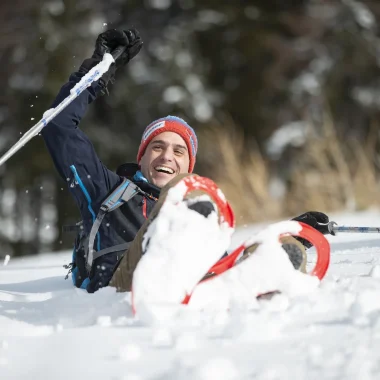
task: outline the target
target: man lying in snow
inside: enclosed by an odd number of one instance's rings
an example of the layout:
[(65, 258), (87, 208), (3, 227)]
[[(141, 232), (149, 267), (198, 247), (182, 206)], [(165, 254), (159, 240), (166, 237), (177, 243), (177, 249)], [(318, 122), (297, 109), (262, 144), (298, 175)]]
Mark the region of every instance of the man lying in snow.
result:
[[(53, 104), (53, 108), (69, 95), (70, 89), (93, 67), (102, 60), (103, 55), (121, 45), (126, 47), (125, 51), (103, 76), (100, 80), (94, 83), (78, 97), (51, 122), (41, 132), (59, 174), (68, 185), (82, 216), (81, 230), (77, 239), (71, 266), (72, 276), (75, 286), (85, 289), (90, 293), (108, 285), (116, 287), (118, 291), (130, 291), (132, 282), (132, 276), (139, 261), (146, 250), (148, 244), (143, 245), (143, 238), (148, 226), (158, 214), (169, 189), (183, 178), (193, 172), (198, 146), (197, 138), (195, 132), (183, 119), (173, 116), (166, 116), (153, 122), (145, 128), (137, 155), (137, 164), (122, 164), (115, 174), (101, 162), (88, 138), (78, 126), (88, 107), (97, 97), (107, 93), (108, 82), (113, 81), (116, 70), (125, 65), (138, 54), (142, 47), (143, 43), (137, 30), (131, 29), (126, 31), (108, 30), (98, 36), (92, 57), (84, 61), (79, 70), (71, 75), (69, 81), (61, 89)], [(306, 263), (305, 242), (301, 242), (289, 236), (283, 242), (283, 246), (295, 268), (304, 271)], [(325, 234), (329, 232), (326, 226), (328, 218), (324, 213), (309, 212), (295, 219), (309, 224)], [(217, 209), (207, 198), (188, 203), (188, 209), (202, 215), (205, 219)], [(216, 254), (222, 257), (224, 249)]]

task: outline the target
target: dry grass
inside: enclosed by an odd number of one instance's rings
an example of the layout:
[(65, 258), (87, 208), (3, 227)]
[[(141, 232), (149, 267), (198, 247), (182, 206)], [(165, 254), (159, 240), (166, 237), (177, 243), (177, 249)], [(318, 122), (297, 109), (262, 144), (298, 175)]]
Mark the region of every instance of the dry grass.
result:
[(201, 147), (201, 152), (207, 152), (203, 159), (208, 168), (208, 172), (213, 174), (210, 176), (216, 181), (230, 202), (234, 210), (238, 224), (271, 218), (274, 219), (279, 217), (281, 208), (280, 202), (273, 199), (270, 195), (268, 189), (269, 188), (270, 174), (268, 163), (262, 156), (256, 146), (251, 148), (253, 149), (247, 153), (244, 147), (244, 136), (232, 124), (228, 127), (214, 126), (201, 134), (200, 140), (205, 147)]
[(339, 138), (331, 118), (326, 115), (320, 136), (310, 136), (307, 145), (297, 152), (297, 156), (287, 173), (284, 182), (286, 187), (281, 199), (272, 197), (270, 190), (272, 176), (278, 169), (260, 154), (259, 150), (253, 142), (249, 151), (245, 148), (244, 137), (232, 123), (227, 127), (213, 126), (201, 134), (200, 142), (204, 145), (200, 150), (207, 153), (203, 155), (203, 162), (230, 202), (234, 210), (238, 224), (277, 219), (299, 214), (308, 210), (330, 211), (363, 209), (380, 204), (378, 170), (376, 163), (376, 150), (378, 126), (374, 124), (365, 143), (353, 139), (349, 140)]

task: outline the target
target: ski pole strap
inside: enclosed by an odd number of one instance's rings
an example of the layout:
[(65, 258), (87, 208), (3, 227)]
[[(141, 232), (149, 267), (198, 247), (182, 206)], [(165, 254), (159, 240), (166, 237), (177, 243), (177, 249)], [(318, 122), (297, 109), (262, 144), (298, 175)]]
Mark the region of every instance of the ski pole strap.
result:
[(94, 251), (94, 245), (95, 239), (101, 224), (104, 218), (107, 213), (116, 209), (124, 203), (128, 201), (132, 198), (139, 192), (139, 188), (132, 182), (125, 178), (124, 178), (122, 182), (101, 205), (100, 209), (91, 229), (89, 237), (87, 258), (86, 261), (86, 266), (89, 273), (90, 273), (92, 266), (94, 260), (99, 257), (107, 253), (113, 252), (124, 249), (124, 245), (122, 243), (120, 249), (115, 249), (116, 246), (107, 248), (103, 250), (100, 250), (97, 252)]

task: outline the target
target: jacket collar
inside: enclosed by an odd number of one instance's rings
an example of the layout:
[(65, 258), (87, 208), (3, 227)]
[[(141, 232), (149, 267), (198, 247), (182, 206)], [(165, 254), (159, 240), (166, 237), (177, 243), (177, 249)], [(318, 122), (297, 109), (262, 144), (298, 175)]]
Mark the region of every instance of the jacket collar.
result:
[(139, 169), (140, 169), (138, 165), (134, 163), (126, 163), (119, 166), (116, 172), (119, 176), (125, 177), (131, 180), (144, 191), (156, 198), (158, 198), (160, 193), (161, 189), (154, 185), (149, 182), (144, 176)]

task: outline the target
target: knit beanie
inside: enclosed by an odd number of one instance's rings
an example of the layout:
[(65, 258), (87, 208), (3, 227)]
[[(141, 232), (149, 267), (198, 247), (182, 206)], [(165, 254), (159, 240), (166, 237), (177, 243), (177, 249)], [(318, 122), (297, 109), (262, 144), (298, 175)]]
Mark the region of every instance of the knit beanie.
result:
[(197, 138), (194, 130), (182, 119), (178, 117), (174, 116), (168, 116), (156, 120), (149, 124), (144, 131), (137, 155), (137, 162), (139, 163), (141, 159), (144, 154), (147, 147), (151, 140), (156, 136), (164, 132), (172, 132), (176, 133), (182, 137), (185, 142), (187, 146), (188, 151), (190, 160), (189, 165), (189, 173), (193, 173), (192, 172), (194, 168), (198, 144)]

